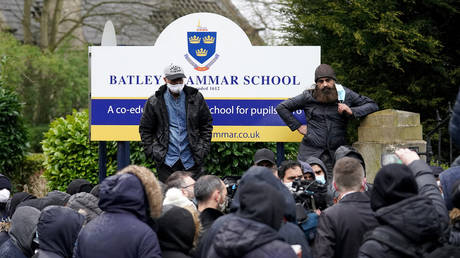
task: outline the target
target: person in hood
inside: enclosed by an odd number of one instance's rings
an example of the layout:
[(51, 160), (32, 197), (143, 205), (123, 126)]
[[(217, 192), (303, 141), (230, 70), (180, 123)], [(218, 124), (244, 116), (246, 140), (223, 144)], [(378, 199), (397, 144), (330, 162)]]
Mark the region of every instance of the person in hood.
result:
[(0, 257), (17, 258), (26, 258), (30, 257), (34, 254), (35, 248), (33, 243), (40, 214), (40, 211), (33, 207), (25, 206), (23, 207), (18, 207), (13, 215), (11, 219), (11, 224), (9, 232), (10, 239), (9, 239), (0, 246)]
[(37, 227), (39, 247), (36, 258), (72, 258), (74, 246), (76, 240), (85, 220), (84, 216), (78, 213), (69, 207), (57, 206), (48, 206), (41, 212)]
[(27, 200), (32, 199), (36, 199), (37, 197), (31, 194), (24, 192), (20, 192), (13, 194), (13, 195), (11, 199), (10, 198), (7, 204), (7, 214), (9, 218), (11, 218), (16, 210), (17, 206), (21, 203)]
[(451, 195), (453, 188), (454, 183), (458, 180), (460, 179), (460, 166), (451, 166), (450, 168), (442, 172), (439, 176), (445, 204), (448, 210), (451, 211), (453, 208), (452, 200)]
[(210, 258), (240, 257), (245, 258), (255, 257), (259, 258), (270, 257), (277, 257), (281, 258), (290, 257), (296, 257), (296, 254), (289, 244), (281, 240), (277, 232), (281, 226), (285, 204), (283, 196), (277, 189), (264, 182), (257, 182), (251, 180), (240, 186), (238, 190), (239, 206), (235, 213), (221, 217), (213, 225), (210, 230), (216, 232), (213, 237), (213, 240), (205, 257)]
[(160, 187), (153, 173), (148, 168), (131, 165), (119, 171), (116, 175), (108, 177), (101, 183), (99, 197), (100, 195), (99, 206), (103, 213), (86, 225), (81, 231), (77, 239), (74, 257), (78, 258), (81, 257), (87, 258), (96, 257), (122, 257), (126, 258), (145, 257), (161, 257), (161, 253), (156, 233), (152, 230), (153, 220), (160, 216), (162, 207), (162, 196)]
[(67, 192), (70, 195), (77, 194), (75, 193), (85, 192), (89, 193), (92, 190), (93, 186), (88, 180), (84, 179), (75, 179), (68, 185), (66, 193)]
[(185, 74), (183, 69), (179, 65), (171, 64), (166, 67), (164, 71), (164, 80), (166, 84), (162, 86), (146, 101), (140, 123), (139, 127), (139, 131), (146, 156), (156, 162), (159, 181), (164, 182), (174, 171), (190, 171), (195, 179), (199, 177), (202, 172), (202, 168), (203, 162), (210, 150), (211, 139), (212, 135), (212, 117), (209, 109), (201, 93), (195, 88), (184, 85)]
[(453, 184), (451, 195), (452, 205), (453, 203), (453, 208), (450, 212), (449, 214), (450, 220), (450, 229), (449, 244), (454, 245), (458, 247), (460, 247), (460, 179)]
[(71, 208), (81, 214), (85, 216), (85, 224), (89, 223), (92, 220), (102, 213), (102, 211), (98, 206), (99, 198), (98, 198), (91, 194), (86, 192), (81, 192), (71, 196), (67, 204), (67, 206)]
[(197, 233), (195, 220), (192, 214), (189, 210), (174, 205), (165, 212), (162, 215), (158, 220), (158, 236), (163, 258), (185, 258), (190, 257), (190, 252), (194, 246), (194, 241)]
[(315, 175), (315, 180), (322, 184), (327, 184), (332, 180), (332, 176), (330, 179), (326, 176), (326, 167), (322, 161), (318, 158), (314, 157), (307, 157), (304, 161), (310, 165)]
[[(313, 156), (322, 160), (327, 166), (325, 170), (328, 180), (332, 180), (333, 157), (336, 150), (339, 146), (346, 144), (346, 130), (349, 119), (363, 117), (378, 110), (378, 105), (371, 99), (361, 95), (337, 83), (336, 74), (332, 67), (327, 64), (320, 64), (315, 71), (315, 80), (314, 89), (308, 89), (299, 95), (284, 101), (279, 104), (276, 108), (279, 115), (289, 128), (293, 131), (297, 131), (304, 136), (299, 146), (298, 159), (303, 161), (307, 157)], [(307, 125), (303, 124), (296, 119), (292, 113), (297, 110), (303, 110), (306, 117)]]
[(1, 174), (0, 175), (0, 221), (4, 221), (7, 220), (8, 216), (7, 209), (6, 210), (7, 201), (8, 201), (10, 197), (11, 185), (9, 178)]
[(40, 210), (42, 210), (47, 207), (53, 205), (61, 206), (65, 206), (70, 197), (70, 195), (64, 192), (56, 190), (50, 191), (47, 195), (42, 198), (30, 199), (24, 201), (19, 204), (18, 207), (25, 206), (29, 206), (34, 207)]
[[(272, 186), (280, 193), (283, 199), (283, 221), (280, 229), (278, 232), (279, 237), (291, 245), (301, 245), (302, 249), (302, 257), (307, 258), (311, 257), (310, 248), (304, 234), (297, 224), (296, 217), (296, 205), (293, 197), (291, 193), (282, 183), (278, 178), (273, 175), (272, 170), (266, 167), (258, 166), (253, 166), (243, 175), (239, 182), (238, 190), (236, 192), (230, 208), (230, 215), (235, 214), (240, 208), (240, 195), (244, 194), (240, 190), (246, 183), (253, 182), (258, 182)], [(196, 257), (206, 257), (206, 253), (213, 241), (216, 233), (214, 226), (219, 221), (224, 221), (231, 216), (222, 216), (214, 222), (212, 227), (207, 231), (206, 235), (200, 243)]]
[(422, 257), (424, 252), (428, 253), (437, 247), (439, 242), (445, 241), (448, 234), (448, 218), (447, 211), (434, 177), (428, 165), (420, 159), (416, 152), (407, 149), (400, 149), (395, 152), (404, 164), (392, 164), (382, 167), (376, 175), (371, 195), (371, 207), (376, 214), (379, 225), (364, 238), (363, 244), (360, 248), (358, 257), (383, 257), (387, 258), (396, 257)]

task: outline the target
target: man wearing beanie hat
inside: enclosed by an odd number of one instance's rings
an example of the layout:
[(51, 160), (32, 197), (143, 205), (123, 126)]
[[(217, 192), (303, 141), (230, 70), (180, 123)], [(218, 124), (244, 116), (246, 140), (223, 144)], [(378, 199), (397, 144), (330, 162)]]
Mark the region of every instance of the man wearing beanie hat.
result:
[[(314, 88), (306, 90), (299, 95), (284, 101), (277, 106), (276, 110), (285, 123), (292, 131), (296, 130), (304, 136), (299, 148), (298, 159), (303, 161), (308, 157), (313, 156), (319, 158), (326, 164), (327, 170), (327, 179), (330, 183), (332, 180), (333, 157), (337, 148), (342, 145), (346, 145), (345, 137), (348, 120), (353, 117), (357, 118), (365, 116), (378, 110), (378, 106), (374, 101), (367, 97), (361, 95), (337, 83), (336, 75), (332, 67), (326, 64), (320, 64), (315, 71), (315, 81)], [(295, 110), (303, 110), (306, 116), (307, 125), (303, 125), (292, 115)]]
[(203, 96), (196, 88), (190, 87), (184, 84), (186, 76), (182, 67), (176, 64), (169, 64), (164, 71), (164, 78), (165, 84), (160, 87), (146, 102), (143, 111), (139, 127), (139, 132), (146, 157), (150, 159), (156, 163), (158, 176), (159, 180), (164, 183), (171, 174), (176, 171), (190, 171), (193, 175), (196, 180), (201, 174), (203, 162), (210, 150), (211, 139), (212, 135), (212, 117), (208, 106)]
[(376, 217), (380, 225), (364, 237), (363, 244), (360, 248), (358, 257), (422, 257), (427, 253), (431, 252), (448, 239), (448, 219), (447, 210), (442, 198), (435, 179), (429, 166), (419, 158), (415, 152), (408, 149), (401, 149), (396, 151), (396, 155), (400, 158), (404, 165), (400, 164), (391, 164), (383, 167), (377, 174), (374, 181), (374, 186), (371, 192), (371, 208), (375, 211)]

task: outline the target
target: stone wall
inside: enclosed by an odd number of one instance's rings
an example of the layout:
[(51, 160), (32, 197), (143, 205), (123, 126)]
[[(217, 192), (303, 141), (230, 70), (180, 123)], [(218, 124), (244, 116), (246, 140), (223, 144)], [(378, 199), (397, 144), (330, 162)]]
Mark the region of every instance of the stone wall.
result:
[(426, 152), (426, 143), (423, 139), (422, 126), (420, 123), (420, 114), (397, 110), (387, 109), (368, 115), (363, 121), (358, 129), (358, 142), (355, 142), (353, 145), (363, 156), (365, 160), (367, 177), (368, 182), (373, 182), (376, 174), (381, 166), (381, 158), (382, 154), (393, 152), (396, 148), (410, 148), (420, 152)]

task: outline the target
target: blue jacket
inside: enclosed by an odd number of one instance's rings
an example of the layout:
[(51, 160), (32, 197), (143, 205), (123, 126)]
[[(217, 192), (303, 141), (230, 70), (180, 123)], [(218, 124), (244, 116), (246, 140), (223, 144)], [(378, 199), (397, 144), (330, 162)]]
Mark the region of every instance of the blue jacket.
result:
[(161, 257), (161, 253), (156, 233), (151, 228), (147, 223), (149, 219), (148, 208), (148, 202), (144, 188), (139, 178), (132, 174), (128, 173), (126, 174), (118, 174), (107, 178), (101, 183), (100, 190), (100, 197), (99, 206), (104, 212), (99, 216), (87, 224), (81, 231), (77, 241), (74, 257), (83, 257), (87, 258), (98, 257), (124, 258), (149, 257)]

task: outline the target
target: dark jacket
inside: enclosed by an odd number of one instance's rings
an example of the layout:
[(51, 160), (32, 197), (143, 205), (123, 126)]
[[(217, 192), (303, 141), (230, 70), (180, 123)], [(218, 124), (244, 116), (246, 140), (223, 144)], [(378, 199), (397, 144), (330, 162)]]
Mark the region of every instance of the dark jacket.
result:
[(84, 221), (84, 216), (80, 214), (68, 207), (58, 206), (49, 206), (42, 211), (37, 227), (39, 243), (38, 257), (49, 257), (54, 254), (58, 257), (62, 257), (71, 258), (73, 253), (74, 245)]
[(450, 136), (451, 136), (454, 143), (458, 146), (460, 146), (460, 90), (458, 96), (457, 94), (457, 99), (454, 106), (451, 118), (449, 125), (449, 130)]
[[(304, 137), (299, 148), (299, 158), (312, 156), (319, 157), (324, 151), (329, 151), (330, 157), (334, 157), (335, 150), (340, 146), (346, 144), (346, 129), (349, 118), (346, 114), (338, 114), (338, 103), (326, 104), (316, 101), (312, 95), (313, 90), (306, 90), (301, 94), (280, 103), (276, 108), (279, 115), (292, 131), (297, 130), (302, 124), (293, 116), (292, 112), (299, 110), (303, 110), (305, 114), (307, 123), (307, 133)], [(378, 110), (377, 104), (369, 98), (358, 94), (347, 88), (343, 87), (346, 93), (344, 103), (350, 107), (353, 112), (353, 116), (357, 118), (365, 116)]]
[(210, 228), (215, 220), (224, 215), (225, 214), (216, 209), (210, 208), (206, 208), (201, 212), (199, 216), (201, 224), (202, 229), (201, 232), (202, 235)]
[(129, 166), (115, 175), (107, 178), (101, 183), (100, 190), (100, 197), (99, 206), (104, 212), (85, 226), (81, 231), (77, 241), (74, 257), (83, 257), (87, 258), (96, 257), (122, 257), (126, 258), (133, 257), (161, 257), (161, 253), (156, 233), (151, 228), (147, 223), (150, 221), (150, 217), (159, 216), (161, 209), (161, 190), (157, 182), (152, 173), (147, 169), (135, 166)]
[(449, 244), (454, 245), (460, 247), (460, 218), (456, 218), (452, 223), (450, 227), (450, 233), (449, 240)]
[(443, 190), (444, 200), (446, 206), (448, 210), (452, 210), (453, 208), (451, 194), (454, 183), (458, 180), (460, 180), (460, 168), (459, 166), (455, 166), (448, 169), (442, 172), (439, 176), (441, 185)]
[(35, 235), (37, 225), (40, 214), (39, 210), (33, 207), (27, 207), (18, 207), (11, 220), (11, 226), (9, 231), (10, 239), (3, 243), (0, 249), (0, 257), (16, 258), (31, 257), (33, 254), (34, 250), (32, 242)]
[(370, 206), (370, 199), (368, 195), (362, 192), (355, 192), (347, 195), (336, 204), (323, 211), (319, 218), (313, 251), (313, 257), (339, 257), (350, 258), (357, 257), (364, 233), (374, 228), (379, 225)]
[[(169, 141), (169, 119), (166, 104), (164, 98), (164, 94), (167, 89), (166, 85), (163, 85), (149, 98), (145, 104), (143, 113), (139, 127), (139, 131), (146, 156), (158, 163), (163, 163), (167, 153)], [(201, 93), (196, 89), (185, 85), (183, 90), (186, 96), (187, 135), (190, 148), (196, 165), (201, 165), (209, 152), (212, 134), (212, 117), (209, 109)]]
[[(448, 237), (448, 224), (449, 220), (446, 207), (439, 191), (437, 184), (429, 166), (423, 160), (417, 160), (408, 165), (415, 178), (418, 189), (418, 195), (407, 198), (391, 205), (380, 208), (376, 211), (376, 216), (379, 222), (380, 226), (376, 228), (366, 237), (359, 251), (359, 257), (410, 257), (409, 253), (409, 248), (398, 248), (398, 243), (408, 242), (406, 243), (415, 250), (421, 249), (418, 247), (428, 243), (434, 243), (440, 241), (446, 241)], [(377, 232), (381, 232), (382, 227), (387, 227), (393, 232), (399, 236), (403, 240), (392, 240), (397, 242), (393, 244), (386, 244), (381, 241), (377, 241), (373, 236)], [(389, 239), (397, 239), (383, 232), (384, 238)]]
[[(239, 208), (235, 213), (221, 217), (217, 220), (214, 223), (203, 241), (208, 243), (209, 248), (204, 249), (205, 253), (201, 257), (213, 258), (228, 257), (243, 257), (247, 258), (252, 257), (262, 258), (267, 257), (296, 257), (296, 256), (290, 245), (282, 241), (277, 232), (281, 226), (285, 204), (283, 196), (277, 189), (264, 182), (259, 182), (255, 180), (250, 180), (239, 186)], [(274, 176), (270, 172), (267, 176)]]

